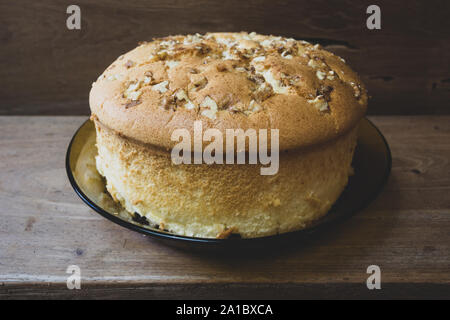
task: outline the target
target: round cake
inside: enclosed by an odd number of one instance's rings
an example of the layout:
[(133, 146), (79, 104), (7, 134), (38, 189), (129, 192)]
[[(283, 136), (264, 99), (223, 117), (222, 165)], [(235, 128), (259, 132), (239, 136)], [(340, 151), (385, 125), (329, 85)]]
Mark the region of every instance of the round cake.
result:
[[(99, 173), (105, 177), (107, 190), (126, 210), (165, 230), (182, 235), (211, 238), (224, 238), (236, 233), (245, 238), (260, 237), (302, 229), (327, 213), (344, 189), (352, 170), (351, 164), (357, 138), (357, 127), (366, 110), (367, 93), (357, 74), (348, 67), (343, 59), (310, 43), (287, 38), (241, 32), (237, 33), (218, 33), (172, 36), (141, 43), (138, 47), (120, 57), (109, 66), (93, 85), (90, 95), (91, 119), (96, 123), (98, 155), (95, 162)], [(258, 139), (263, 140), (262, 132), (278, 132), (279, 164), (275, 174), (260, 174), (267, 164), (257, 163), (232, 164), (224, 163), (174, 163), (171, 152), (179, 142), (173, 139), (173, 132), (180, 129), (195, 135), (195, 126), (200, 122), (203, 130), (214, 129), (225, 136), (227, 130), (255, 130)], [(239, 152), (250, 154), (250, 144), (246, 142), (243, 149), (234, 148), (235, 156)], [(201, 147), (206, 148), (209, 142), (202, 140)], [(271, 147), (272, 140), (267, 138), (266, 144)]]

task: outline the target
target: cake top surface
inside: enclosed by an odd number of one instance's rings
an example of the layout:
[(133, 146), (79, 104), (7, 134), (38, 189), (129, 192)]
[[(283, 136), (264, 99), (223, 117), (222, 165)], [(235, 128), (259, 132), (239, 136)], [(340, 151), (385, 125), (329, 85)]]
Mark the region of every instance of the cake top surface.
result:
[(170, 140), (173, 130), (183, 128), (193, 131), (194, 120), (202, 120), (203, 128), (215, 128), (224, 132), (228, 129), (279, 129), (280, 150), (299, 148), (326, 142), (353, 128), (364, 114), (367, 106), (367, 93), (357, 74), (348, 67), (343, 59), (308, 42), (280, 37), (241, 32), (237, 33), (210, 33), (202, 35), (171, 36), (141, 43), (138, 47), (121, 56), (109, 66), (93, 85), (90, 94), (90, 105), (93, 117), (106, 126), (124, 136), (159, 147), (170, 148), (178, 142)]

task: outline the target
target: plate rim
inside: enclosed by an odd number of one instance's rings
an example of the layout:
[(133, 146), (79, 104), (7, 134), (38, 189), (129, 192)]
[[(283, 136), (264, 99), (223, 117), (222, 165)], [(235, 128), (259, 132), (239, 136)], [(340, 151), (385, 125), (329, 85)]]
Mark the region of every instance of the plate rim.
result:
[(175, 234), (148, 228), (132, 223), (110, 213), (105, 210), (93, 202), (81, 189), (75, 179), (70, 166), (70, 157), (72, 149), (72, 145), (80, 131), (90, 119), (85, 120), (78, 128), (72, 137), (66, 151), (65, 163), (66, 171), (69, 181), (76, 194), (81, 198), (81, 200), (93, 210), (105, 218), (121, 226), (139, 233), (161, 239), (208, 244), (219, 244), (240, 243), (244, 244), (267, 241), (277, 240), (284, 237), (298, 236), (302, 235), (311, 234), (324, 229), (333, 224), (341, 223), (348, 219), (365, 208), (376, 199), (383, 189), (387, 182), (392, 168), (392, 154), (388, 142), (378, 127), (368, 118), (362, 118), (370, 124), (376, 131), (381, 138), (386, 150), (387, 162), (387, 166), (382, 179), (378, 186), (376, 191), (361, 202), (362, 204), (356, 207), (348, 213), (335, 218), (313, 226), (309, 228), (273, 235), (253, 238), (231, 238), (223, 239), (194, 237)]

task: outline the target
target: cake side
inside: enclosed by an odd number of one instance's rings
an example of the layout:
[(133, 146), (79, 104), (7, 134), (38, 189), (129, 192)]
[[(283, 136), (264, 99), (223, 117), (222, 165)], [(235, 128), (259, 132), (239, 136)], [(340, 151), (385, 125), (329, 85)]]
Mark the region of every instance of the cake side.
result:
[(351, 163), (356, 142), (357, 128), (325, 144), (291, 152), (280, 153), (280, 166), (278, 174), (273, 176), (262, 176), (259, 171), (260, 165), (206, 165), (174, 165), (171, 161), (169, 153), (165, 154), (119, 135), (96, 122), (98, 155), (96, 160), (98, 170), (106, 179), (108, 192), (130, 212), (136, 212), (145, 217), (153, 223), (177, 234), (210, 238), (221, 237), (231, 232), (238, 233), (245, 238), (265, 236), (304, 228), (327, 212), (346, 186), (351, 169)]

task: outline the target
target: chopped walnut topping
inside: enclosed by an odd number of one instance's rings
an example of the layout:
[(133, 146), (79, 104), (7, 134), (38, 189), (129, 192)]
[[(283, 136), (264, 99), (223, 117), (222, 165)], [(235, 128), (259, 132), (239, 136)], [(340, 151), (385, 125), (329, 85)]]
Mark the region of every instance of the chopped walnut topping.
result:
[(128, 94), (128, 98), (129, 98), (134, 101), (139, 99), (142, 94), (142, 92), (140, 91), (134, 91)]
[[(225, 110), (248, 115), (263, 110), (264, 101), (276, 95), (297, 95), (304, 98), (322, 112), (328, 111), (333, 87), (324, 84), (336, 85), (332, 82), (344, 75), (342, 70), (335, 71), (327, 64), (334, 65), (329, 56), (317, 51), (322, 47), (301, 41), (279, 37), (267, 37), (255, 34), (240, 33), (227, 35), (218, 34), (178, 36), (155, 39), (152, 44), (140, 43), (146, 47), (138, 49), (143, 51), (148, 50), (149, 60), (141, 63), (129, 60), (129, 54), (118, 58), (124, 62), (117, 61), (107, 69), (122, 65), (129, 69), (138, 65), (139, 69), (148, 66), (154, 71), (141, 71), (140, 77), (132, 82), (127, 82), (122, 96), (129, 100), (127, 104), (131, 107), (140, 104), (144, 90), (154, 90), (161, 95), (160, 105), (167, 110), (175, 110), (181, 107), (194, 110), (204, 116), (215, 119), (219, 111)], [(226, 88), (234, 76), (242, 87), (242, 92), (235, 92), (235, 88), (231, 86), (229, 94), (214, 95), (215, 102), (206, 92), (222, 89), (221, 80)], [(135, 76), (130, 70), (127, 74), (103, 75), (98, 79), (121, 80), (116, 85), (125, 85), (123, 82)], [(346, 82), (352, 87), (355, 97), (359, 100), (362, 94), (361, 85), (351, 82)], [(303, 75), (306, 63), (311, 69)], [(288, 60), (298, 58), (298, 64)], [(181, 78), (177, 71), (185, 73)], [(190, 100), (190, 95), (196, 103)], [(189, 82), (185, 83), (187, 77)]]
[(284, 51), (281, 54), (282, 57), (286, 59), (291, 59), (293, 58), (292, 53), (293, 55), (293, 51), (292, 49), (288, 49)]
[(177, 106), (176, 105), (176, 101), (174, 97), (175, 96), (169, 96), (171, 97), (165, 96), (161, 99), (160, 103), (161, 107), (166, 110), (171, 110), (175, 111)]
[(232, 94), (228, 94), (218, 103), (220, 110), (224, 110), (229, 108), (231, 105), (233, 101), (233, 97)]
[(228, 50), (224, 50), (222, 53), (222, 56), (223, 60), (236, 60), (238, 59), (237, 56), (235, 56), (232, 52)]
[(248, 79), (258, 85), (260, 85), (264, 83), (265, 81), (264, 77), (262, 75), (258, 74), (250, 74), (248, 77)]
[(206, 86), (208, 82), (207, 78), (203, 76), (198, 76), (200, 77), (193, 77), (193, 81), (188, 85), (188, 91), (198, 91), (202, 89)]
[(240, 108), (236, 105), (231, 105), (233, 106), (229, 106), (228, 109), (228, 110), (234, 114), (240, 112), (242, 112), (241, 108)]
[(170, 39), (169, 40), (165, 40), (160, 42), (159, 44), (160, 48), (166, 48), (164, 49), (170, 48), (168, 49), (173, 49), (174, 46), (178, 43), (180, 43), (176, 40)]
[(191, 44), (199, 42), (204, 38), (203, 36), (197, 33), (194, 35), (187, 35), (184, 40), (183, 43), (184, 44)]
[(175, 94), (176, 101), (185, 101), (184, 107), (189, 110), (192, 109), (196, 108), (195, 104), (191, 101), (186, 93), (183, 89), (179, 89)]
[(299, 75), (293, 75), (295, 76), (291, 76), (287, 77), (288, 83), (287, 85), (296, 86), (298, 86), (302, 79)]
[(159, 60), (163, 60), (167, 59), (167, 58), (169, 55), (167, 51), (165, 50), (161, 50), (163, 51), (159, 51), (156, 55), (151, 56), (150, 60), (154, 60), (158, 61)]
[(207, 54), (213, 49), (207, 45), (203, 43), (201, 43), (197, 45), (196, 44), (195, 48), (198, 55), (202, 55), (202, 56)]
[(127, 90), (129, 92), (135, 91), (139, 89), (141, 85), (141, 82), (139, 81), (134, 81), (136, 82), (131, 82), (128, 87)]
[(329, 111), (329, 107), (327, 102), (323, 96), (321, 94), (314, 99), (310, 100), (307, 100), (307, 102), (313, 104), (315, 108), (322, 112)]
[(144, 80), (145, 85), (146, 84), (150, 84), (152, 82), (152, 78), (150, 77), (145, 77)]
[(251, 100), (251, 101), (247, 110), (246, 110), (243, 112), (247, 115), (251, 115), (250, 114), (263, 110), (262, 109), (261, 105), (256, 102), (255, 100)]
[(312, 57), (308, 62), (308, 66), (309, 66), (313, 68), (322, 68), (326, 67), (326, 65), (323, 61), (323, 59), (319, 57)]
[(280, 81), (284, 86), (297, 86), (301, 79), (300, 76), (296, 75), (290, 75), (283, 73), (281, 78)]
[(255, 100), (258, 102), (261, 102), (267, 99), (273, 95), (274, 93), (273, 89), (271, 85), (267, 83), (265, 83), (259, 87), (254, 93)]
[(106, 78), (109, 81), (117, 80), (121, 80), (125, 77), (121, 74), (114, 74), (116, 75), (111, 75)]
[(182, 101), (183, 100), (188, 100), (188, 97), (186, 93), (183, 89), (180, 89), (176, 91), (175, 96), (178, 100)]
[(197, 107), (193, 102), (189, 101), (184, 105), (185, 108), (189, 110), (196, 109), (197, 109)]
[(135, 64), (133, 61), (129, 60), (123, 65), (128, 69), (134, 66)]
[(152, 89), (161, 92), (159, 93), (163, 93), (167, 91), (168, 89), (167, 87), (169, 82), (168, 81), (164, 81), (162, 82), (161, 82), (155, 85), (153, 85)]
[(139, 89), (140, 89), (142, 85), (142, 81), (134, 81), (136, 82), (131, 82), (128, 86), (128, 87), (123, 94), (123, 97), (126, 98), (133, 100), (138, 100), (142, 93)]
[(252, 61), (253, 62), (262, 62), (266, 60), (266, 57), (264, 56), (257, 56), (259, 57), (255, 57)]
[(143, 79), (144, 84), (154, 84), (154, 80), (153, 75), (151, 71), (148, 71), (144, 73), (144, 81)]
[(328, 80), (334, 80), (335, 78), (335, 72), (333, 71), (329, 71), (327, 77)]
[(333, 87), (329, 86), (321, 86), (317, 91), (317, 96), (322, 96), (324, 97), (326, 101), (330, 101), (331, 99), (330, 95), (333, 90)]
[(326, 76), (326, 73), (319, 70), (317, 70), (316, 73), (317, 78), (321, 80), (324, 80)]
[(218, 72), (222, 72), (227, 71), (227, 66), (224, 64), (218, 64), (216, 68)]
[(140, 100), (136, 100), (129, 102), (125, 104), (125, 108), (127, 109), (133, 107), (142, 103)]
[(274, 92), (280, 94), (286, 94), (288, 93), (290, 88), (289, 86), (285, 86), (281, 80), (275, 79), (271, 69), (261, 71), (257, 71), (257, 74), (259, 74), (263, 76), (266, 82), (270, 84)]
[(201, 114), (211, 119), (215, 119), (216, 118), (216, 114), (218, 110), (218, 107), (216, 103), (211, 97), (207, 96), (206, 96), (202, 103), (200, 104), (200, 108), (205, 109), (203, 110), (202, 110)]
[(171, 60), (167, 60), (166, 62), (165, 60), (165, 64), (169, 69), (169, 70), (176, 67), (179, 63), (179, 61)]
[(361, 96), (361, 88), (360, 84), (357, 84), (353, 82), (350, 82), (350, 84), (352, 87), (354, 91), (354, 96), (359, 100)]

